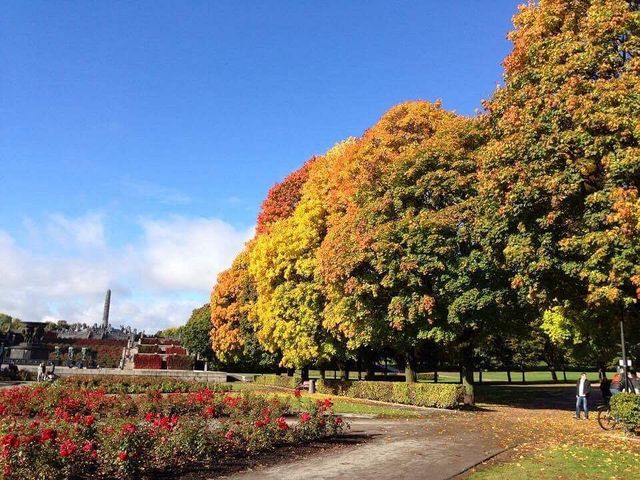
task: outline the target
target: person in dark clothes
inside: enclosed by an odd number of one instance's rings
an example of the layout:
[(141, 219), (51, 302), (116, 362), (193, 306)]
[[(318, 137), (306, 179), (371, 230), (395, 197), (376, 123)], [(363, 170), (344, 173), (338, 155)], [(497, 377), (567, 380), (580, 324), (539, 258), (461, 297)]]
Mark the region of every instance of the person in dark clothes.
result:
[(576, 419), (580, 420), (580, 412), (581, 406), (583, 410), (585, 415), (585, 419), (588, 419), (588, 399), (590, 395), (591, 391), (591, 385), (589, 381), (585, 372), (583, 372), (580, 377), (576, 385)]
[(612, 395), (611, 390), (611, 381), (607, 378), (605, 369), (600, 369), (599, 373), (600, 383), (600, 388), (605, 405), (609, 405), (609, 402)]

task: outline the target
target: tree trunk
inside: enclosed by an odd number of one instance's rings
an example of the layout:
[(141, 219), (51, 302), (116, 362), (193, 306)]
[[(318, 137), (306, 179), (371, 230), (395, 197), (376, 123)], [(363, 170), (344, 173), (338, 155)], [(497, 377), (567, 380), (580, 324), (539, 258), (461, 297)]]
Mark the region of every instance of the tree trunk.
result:
[(554, 382), (558, 382), (558, 378), (557, 373), (554, 367), (552, 366), (551, 365), (550, 370), (551, 374), (553, 383)]
[(296, 369), (291, 368), (287, 368), (287, 376), (292, 377), (294, 376), (295, 370)]
[(567, 381), (566, 370), (563, 369), (563, 380), (566, 384)]
[(320, 371), (320, 378), (323, 380), (327, 379), (326, 378), (326, 370), (323, 368), (321, 368)]
[(434, 371), (434, 383), (438, 383), (438, 371)]
[(508, 369), (507, 372), (507, 379), (509, 384), (513, 383), (512, 382), (511, 370)]
[(464, 399), (464, 403), (467, 405), (475, 405), (474, 384), (474, 378), (473, 374), (474, 370), (473, 351), (473, 345), (470, 344), (462, 348), (462, 383), (466, 391)]
[(307, 366), (305, 366), (301, 368), (301, 380), (304, 381), (308, 381), (309, 379), (309, 367)]
[(416, 365), (415, 352), (411, 351), (406, 354), (405, 361), (405, 381), (408, 383), (415, 383), (417, 380)]
[(525, 383), (526, 382), (525, 375), (525, 370), (523, 365), (521, 372), (522, 376), (522, 383)]
[(375, 378), (375, 362), (371, 359), (370, 358), (367, 362), (367, 368), (365, 376), (365, 380), (374, 380)]
[(483, 382), (483, 374), (482, 369), (479, 369), (479, 384), (482, 384)]

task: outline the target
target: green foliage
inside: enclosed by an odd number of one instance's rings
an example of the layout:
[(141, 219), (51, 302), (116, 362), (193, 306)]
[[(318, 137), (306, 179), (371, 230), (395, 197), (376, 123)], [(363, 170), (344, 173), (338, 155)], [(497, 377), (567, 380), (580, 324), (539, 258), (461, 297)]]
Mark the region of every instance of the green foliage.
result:
[(134, 394), (147, 393), (151, 391), (158, 391), (161, 393), (182, 393), (195, 392), (207, 388), (214, 391), (221, 392), (225, 392), (231, 390), (230, 385), (212, 383), (182, 380), (170, 378), (158, 378), (141, 376), (109, 375), (71, 375), (73, 376), (63, 377), (56, 383), (63, 388), (84, 389), (90, 389), (99, 388), (104, 389), (106, 393), (113, 394)]
[(320, 393), (358, 398), (426, 407), (447, 408), (454, 408), (462, 401), (464, 394), (464, 387), (456, 384), (424, 384), (420, 383), (410, 384), (399, 382), (355, 381), (331, 380), (322, 380), (317, 383), (317, 391)]
[(612, 416), (619, 420), (627, 431), (640, 433), (640, 395), (633, 393), (623, 392), (612, 396), (610, 403)]
[(189, 350), (189, 354), (198, 355), (203, 359), (211, 359), (213, 355), (210, 338), (211, 324), (211, 314), (210, 305), (207, 303), (201, 307), (194, 309), (191, 316), (185, 325), (180, 329), (180, 339), (183, 346)]

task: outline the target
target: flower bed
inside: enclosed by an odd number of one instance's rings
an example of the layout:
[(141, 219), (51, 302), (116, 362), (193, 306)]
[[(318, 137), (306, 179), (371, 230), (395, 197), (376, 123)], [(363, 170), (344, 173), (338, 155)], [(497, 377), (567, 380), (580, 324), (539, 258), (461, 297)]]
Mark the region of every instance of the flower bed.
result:
[(162, 369), (162, 357), (157, 354), (135, 354), (134, 357), (134, 369)]
[(261, 397), (249, 394), (238, 395), (215, 392), (207, 388), (186, 394), (162, 395), (156, 391), (137, 397), (126, 395), (109, 395), (102, 389), (75, 389), (65, 385), (45, 387), (15, 387), (0, 391), (0, 442), (1, 446), (0, 467), (6, 479), (55, 479), (148, 478), (169, 474), (184, 465), (204, 469), (223, 464), (235, 456), (245, 456), (287, 444), (291, 445), (339, 434), (344, 426), (342, 420), (332, 414), (330, 401), (304, 404), (294, 423), (284, 417), (290, 413), (287, 400)]
[(355, 381), (326, 380), (317, 382), (317, 392), (335, 395), (342, 395), (357, 398), (405, 404), (425, 407), (454, 408), (463, 400), (465, 390), (463, 386), (458, 384), (399, 383), (395, 382), (371, 381)]
[(169, 355), (167, 358), (167, 370), (193, 370), (194, 366), (194, 358), (190, 356), (184, 355)]
[(124, 375), (75, 375), (67, 377), (61, 378), (58, 382), (66, 387), (74, 389), (82, 388), (87, 389), (102, 388), (107, 394), (117, 394), (121, 393), (132, 394), (146, 393), (152, 390), (158, 391), (162, 393), (187, 393), (197, 391), (208, 388), (217, 392), (229, 391), (231, 388), (229, 385), (194, 381), (187, 381), (170, 378), (139, 377)]

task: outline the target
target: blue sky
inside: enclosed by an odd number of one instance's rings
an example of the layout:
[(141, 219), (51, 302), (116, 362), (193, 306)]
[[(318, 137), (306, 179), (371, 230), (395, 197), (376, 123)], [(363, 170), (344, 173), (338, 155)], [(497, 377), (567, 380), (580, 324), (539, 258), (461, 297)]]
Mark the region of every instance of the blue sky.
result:
[(5, 2), (0, 20), (0, 158), (1, 165), (0, 256), (8, 273), (0, 281), (0, 310), (27, 318), (63, 318), (93, 323), (105, 288), (114, 287), (114, 323), (128, 323), (149, 330), (181, 322), (190, 310), (205, 301), (218, 271), (226, 266), (250, 233), (261, 201), (269, 187), (314, 154), (322, 153), (339, 140), (359, 135), (393, 104), (412, 99), (442, 100), (445, 107), (472, 116), (501, 80), (501, 61), (511, 48), (505, 37), (518, 4), (515, 0), (422, 1), (271, 1)]

